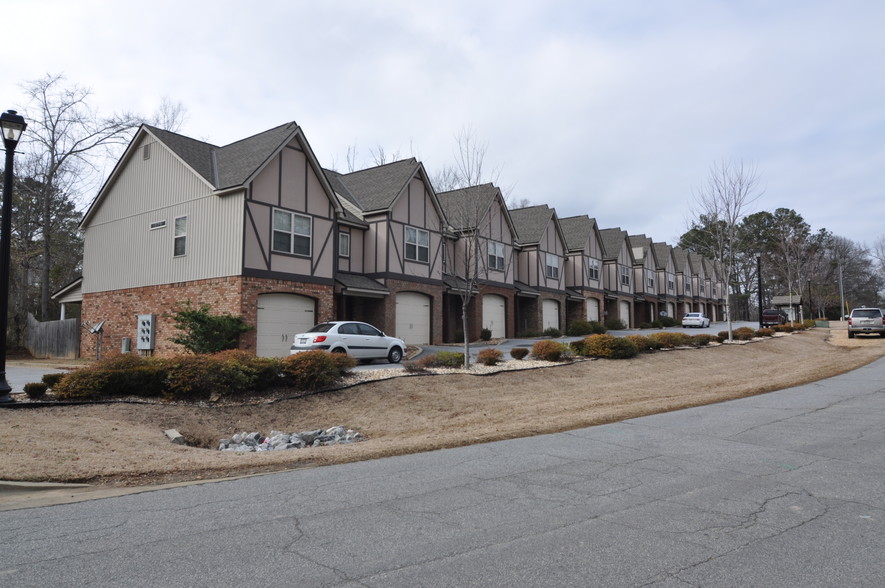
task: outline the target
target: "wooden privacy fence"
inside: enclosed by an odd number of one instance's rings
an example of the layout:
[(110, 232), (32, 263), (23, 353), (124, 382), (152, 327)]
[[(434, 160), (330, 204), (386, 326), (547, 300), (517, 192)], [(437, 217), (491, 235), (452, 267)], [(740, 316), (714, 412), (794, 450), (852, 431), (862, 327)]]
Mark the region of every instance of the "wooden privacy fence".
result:
[(80, 345), (80, 320), (76, 318), (43, 322), (38, 321), (33, 315), (29, 313), (27, 330), (25, 338), (25, 345), (34, 358), (67, 358), (71, 359), (79, 357)]

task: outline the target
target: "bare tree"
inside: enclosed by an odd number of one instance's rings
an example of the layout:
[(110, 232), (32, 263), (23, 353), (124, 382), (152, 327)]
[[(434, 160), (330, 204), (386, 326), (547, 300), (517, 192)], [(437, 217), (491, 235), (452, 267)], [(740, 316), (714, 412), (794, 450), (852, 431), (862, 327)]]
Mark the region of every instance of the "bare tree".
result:
[(497, 198), (504, 199), (501, 191), (492, 183), (499, 173), (496, 169), (490, 178), (486, 176), (485, 166), (486, 144), (478, 142), (472, 129), (466, 126), (456, 136), (456, 149), (454, 155), (454, 164), (444, 167), (434, 178), (432, 182), (439, 195), (447, 220), (457, 236), (450, 274), (450, 285), (458, 294), (461, 304), (461, 320), (464, 337), (464, 367), (469, 368), (470, 331), (469, 318), (469, 308), (479, 290), (479, 282), (488, 272), (488, 261), (496, 254), (489, 249), (490, 243), (483, 228)]
[(60, 199), (76, 198), (75, 186), (79, 186), (82, 193), (88, 186), (97, 184), (97, 163), (106, 152), (106, 148), (127, 143), (132, 130), (142, 119), (128, 113), (106, 117), (100, 116), (87, 104), (92, 91), (76, 85), (65, 85), (63, 75), (48, 75), (23, 85), (30, 102), (24, 111), (29, 124), (25, 139), (32, 156), (34, 186), (40, 192), (36, 195), (42, 205), (42, 261), (40, 285), (41, 315), (45, 321), (49, 313), (51, 260), (55, 252), (52, 229), (54, 209)]
[(156, 113), (147, 122), (155, 127), (175, 133), (179, 132), (184, 123), (188, 119), (187, 111), (182, 102), (173, 100), (167, 96), (164, 96)]
[[(730, 290), (732, 279), (736, 266), (736, 253), (740, 248), (739, 238), (740, 236), (739, 225), (749, 206), (761, 196), (758, 174), (754, 165), (747, 165), (742, 162), (735, 163), (722, 160), (711, 166), (706, 184), (695, 192), (693, 211), (695, 218), (691, 228), (702, 234), (708, 246), (709, 255), (720, 265), (726, 289)], [(731, 291), (727, 291), (725, 297), (729, 341), (732, 341), (732, 316), (730, 298)]]

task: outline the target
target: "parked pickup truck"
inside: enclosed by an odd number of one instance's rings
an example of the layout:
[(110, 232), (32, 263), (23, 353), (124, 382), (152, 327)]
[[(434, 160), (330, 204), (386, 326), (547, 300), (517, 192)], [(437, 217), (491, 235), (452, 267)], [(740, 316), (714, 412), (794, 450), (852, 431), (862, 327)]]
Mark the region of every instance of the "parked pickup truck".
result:
[(787, 324), (788, 318), (784, 311), (777, 309), (766, 309), (762, 311), (761, 322), (763, 326), (780, 325)]

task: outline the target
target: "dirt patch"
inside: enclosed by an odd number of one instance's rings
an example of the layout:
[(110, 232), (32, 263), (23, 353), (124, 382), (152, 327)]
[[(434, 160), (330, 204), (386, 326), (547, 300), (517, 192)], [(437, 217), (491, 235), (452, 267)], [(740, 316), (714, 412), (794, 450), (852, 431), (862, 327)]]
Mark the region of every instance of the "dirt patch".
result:
[[(158, 404), (118, 404), (5, 410), (0, 421), (0, 479), (20, 481), (86, 482), (106, 486), (133, 486), (215, 478), (361, 460), (562, 431), (757, 394), (814, 381), (854, 369), (885, 355), (885, 340), (877, 337), (848, 339), (845, 331), (816, 330), (742, 345), (651, 353), (626, 361), (588, 361), (556, 367), (483, 376), (463, 375), (411, 376), (364, 384), (343, 390), (298, 399), (243, 406), (206, 407)], [(172, 427), (206, 447), (238, 431), (300, 431), (340, 424), (362, 432), (369, 440), (353, 445), (245, 454), (233, 454), (171, 444), (162, 432)]]

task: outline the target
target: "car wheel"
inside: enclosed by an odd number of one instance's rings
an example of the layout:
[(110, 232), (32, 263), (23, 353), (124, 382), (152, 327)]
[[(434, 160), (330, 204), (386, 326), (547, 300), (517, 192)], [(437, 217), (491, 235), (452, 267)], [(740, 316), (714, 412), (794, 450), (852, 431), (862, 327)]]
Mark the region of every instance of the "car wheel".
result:
[(388, 359), (389, 363), (393, 363), (394, 364), (399, 363), (402, 359), (403, 354), (401, 349), (399, 347), (395, 347), (390, 350), (388, 355)]
[(849, 339), (853, 339), (855, 337), (855, 333), (851, 331), (848, 331), (848, 337)]

